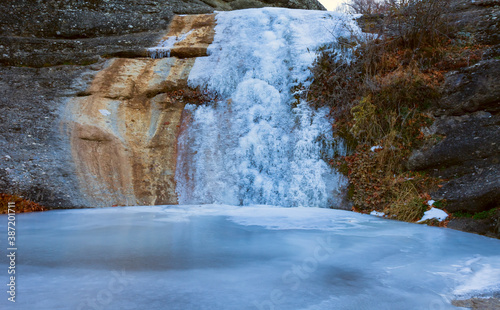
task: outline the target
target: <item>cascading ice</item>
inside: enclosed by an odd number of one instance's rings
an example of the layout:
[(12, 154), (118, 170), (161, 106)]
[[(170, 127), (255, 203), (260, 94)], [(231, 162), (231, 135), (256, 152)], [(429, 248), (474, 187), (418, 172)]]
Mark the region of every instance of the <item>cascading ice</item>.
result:
[(149, 52), (151, 58), (159, 58), (170, 57), (170, 53), (172, 48), (174, 47), (175, 43), (185, 40), (192, 32), (193, 31), (190, 31), (180, 36), (170, 36), (160, 42), (157, 47), (148, 48), (148, 52)]
[(237, 205), (266, 204), (270, 205), (326, 207), (337, 204), (336, 195), (345, 182), (342, 176), (325, 162), (324, 155), (343, 151), (339, 143), (325, 143), (324, 139), (331, 136), (332, 121), (327, 117), (327, 109), (313, 110), (307, 103), (296, 99), (292, 90), (308, 86), (309, 68), (316, 56), (317, 49), (359, 29), (342, 15), (331, 12), (265, 8), (216, 13), (215, 39), (208, 49), (209, 57), (198, 57), (188, 79), (190, 87), (199, 87), (218, 94), (220, 99), (217, 103), (198, 106), (188, 105), (184, 119), (183, 130), (179, 137), (178, 164), (176, 175), (179, 204), (206, 203), (221, 203)]

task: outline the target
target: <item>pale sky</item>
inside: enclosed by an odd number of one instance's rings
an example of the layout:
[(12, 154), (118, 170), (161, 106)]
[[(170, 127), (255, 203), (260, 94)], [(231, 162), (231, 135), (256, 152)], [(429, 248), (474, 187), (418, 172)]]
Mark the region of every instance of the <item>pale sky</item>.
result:
[(343, 2), (347, 1), (345, 0), (319, 0), (319, 2), (325, 6), (327, 10), (331, 11), (332, 10), (333, 10), (339, 5)]

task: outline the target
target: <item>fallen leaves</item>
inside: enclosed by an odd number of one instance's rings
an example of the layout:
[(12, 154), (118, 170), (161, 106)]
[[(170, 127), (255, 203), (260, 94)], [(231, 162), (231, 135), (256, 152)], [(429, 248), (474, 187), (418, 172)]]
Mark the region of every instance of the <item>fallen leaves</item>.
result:
[(30, 212), (43, 211), (47, 210), (45, 207), (39, 204), (23, 198), (18, 196), (8, 194), (0, 193), (0, 214), (7, 214), (8, 204), (10, 202), (15, 202), (15, 211), (18, 213)]

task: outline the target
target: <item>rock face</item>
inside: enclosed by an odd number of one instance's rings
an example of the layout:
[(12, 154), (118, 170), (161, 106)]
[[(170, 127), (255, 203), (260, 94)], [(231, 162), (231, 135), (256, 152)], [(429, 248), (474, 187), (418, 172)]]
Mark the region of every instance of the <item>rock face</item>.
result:
[[(195, 58), (206, 55), (206, 48), (213, 38), (214, 15), (192, 16), (175, 16), (175, 14), (192, 14), (211, 13), (215, 10), (270, 6), (310, 9), (325, 9), (315, 0), (254, 1), (142, 0), (85, 0), (43, 1), (21, 0), (0, 6), (0, 148), (0, 192), (20, 195), (49, 207), (89, 207), (134, 204), (153, 204), (176, 203), (174, 175), (176, 164), (176, 139), (185, 102), (174, 94), (176, 90), (185, 89), (187, 76)], [(190, 29), (195, 31), (172, 48), (170, 58), (151, 60), (147, 48), (156, 46), (163, 38), (187, 33)]]
[(86, 68), (77, 66), (62, 66), (41, 69), (18, 67), (0, 67), (0, 192), (22, 195), (28, 199), (39, 202), (47, 206), (57, 207), (72, 206), (82, 206), (86, 203), (79, 193), (78, 184), (74, 169), (68, 137), (60, 133), (59, 129), (60, 119), (69, 96), (77, 92), (71, 82), (76, 79), (80, 80), (82, 84), (92, 78), (99, 66), (90, 66)]
[(441, 178), (450, 179), (446, 184), (432, 195), (435, 200), (447, 199), (447, 209), (450, 213), (459, 211), (471, 213), (486, 211), (500, 206), (500, 114), (500, 84), (497, 77), (500, 72), (500, 61), (496, 59), (490, 59), (479, 63), (475, 65), (449, 74), (446, 79), (443, 91), (443, 97), (436, 110), (437, 119), (430, 129), (428, 134), (433, 136), (444, 137), (441, 141), (416, 151), (412, 155), (409, 161), (409, 168), (416, 170), (429, 170), (432, 174)]
[[(431, 143), (413, 153), (408, 162), (409, 168), (415, 170), (426, 170), (435, 176), (448, 180), (442, 187), (430, 195), (436, 200), (446, 200), (446, 211), (476, 214), (491, 210), (486, 217), (478, 215), (473, 218), (460, 218), (452, 219), (448, 227), (499, 237), (500, 212), (491, 209), (500, 208), (500, 83), (498, 78), (500, 74), (500, 62), (497, 51), (499, 46), (495, 46), (484, 54), (484, 60), (475, 65), (452, 72), (447, 75), (443, 88), (443, 96), (435, 111), (436, 121), (426, 132), (431, 141), (442, 139), (436, 143)], [(498, 44), (496, 35), (486, 36), (483, 28), (479, 27), (482, 40)], [(466, 18), (471, 18), (471, 14), (466, 14)], [(490, 28), (494, 26), (486, 22)]]
[(40, 67), (65, 64), (78, 64), (83, 65), (97, 62), (100, 56), (145, 56), (144, 49), (153, 45), (161, 38), (175, 14), (194, 14), (211, 13), (215, 10), (227, 10), (270, 6), (305, 9), (324, 10), (323, 6), (315, 0), (162, 0), (158, 1), (144, 0), (73, 0), (51, 1), (19, 0), (0, 6), (0, 64), (8, 65)]
[(442, 110), (437, 112), (446, 115), (461, 115), (478, 111), (486, 111), (495, 114), (500, 112), (500, 81), (498, 78), (500, 75), (500, 59), (490, 59), (479, 63), (475, 65), (450, 74), (446, 79), (443, 97), (438, 106)]
[(108, 205), (110, 200), (119, 205), (136, 205), (177, 204), (174, 181), (177, 153), (177, 138), (180, 128), (182, 111), (185, 103), (169, 95), (186, 89), (188, 76), (196, 57), (206, 55), (206, 50), (214, 35), (214, 15), (175, 16), (167, 37), (181, 37), (189, 32), (185, 39), (176, 43), (171, 53), (185, 58), (170, 57), (158, 59), (144, 58), (127, 59), (117, 58), (107, 61), (104, 69), (97, 73), (90, 86), (84, 91), (69, 100), (67, 109), (65, 122), (70, 135), (71, 148), (76, 167), (76, 173), (87, 198), (95, 205), (102, 206)]
[(492, 310), (499, 309), (500, 307), (500, 301), (499, 299), (494, 297), (489, 297), (491, 298), (472, 298), (465, 300), (454, 300), (453, 299), (452, 304), (457, 307), (462, 307), (475, 310)]

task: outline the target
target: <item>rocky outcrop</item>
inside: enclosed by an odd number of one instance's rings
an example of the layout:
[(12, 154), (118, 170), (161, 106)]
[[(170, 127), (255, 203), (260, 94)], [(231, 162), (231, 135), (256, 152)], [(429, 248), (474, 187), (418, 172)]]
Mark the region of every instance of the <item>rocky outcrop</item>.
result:
[[(448, 74), (443, 87), (443, 95), (434, 112), (436, 120), (432, 126), (423, 132), (428, 136), (428, 144), (413, 153), (408, 162), (409, 168), (415, 170), (426, 170), (433, 175), (446, 180), (442, 187), (430, 195), (436, 200), (446, 200), (446, 210), (453, 213), (458, 212), (473, 215), (500, 207), (500, 84), (498, 78), (500, 74), (500, 62), (492, 52), (484, 54), (491, 57), (474, 65)], [(500, 213), (491, 211), (491, 216), (475, 216), (475, 218), (454, 218), (450, 222), (448, 227), (499, 237)]]
[(456, 28), (462, 35), (466, 35), (480, 43), (491, 45), (496, 45), (500, 44), (500, 15), (499, 4), (497, 0), (454, 0), (451, 1), (450, 14), (456, 24)]
[(177, 204), (177, 197), (175, 191), (175, 174), (177, 154), (177, 137), (180, 129), (182, 112), (185, 103), (170, 95), (177, 91), (186, 89), (188, 76), (196, 57), (205, 56), (208, 45), (213, 40), (215, 20), (213, 15), (189, 15), (175, 17), (166, 37), (186, 37), (171, 49), (171, 53), (184, 58), (172, 57), (158, 59), (144, 58), (117, 58), (107, 61), (104, 69), (98, 72), (89, 87), (69, 100), (65, 116), (65, 124), (69, 133), (72, 153), (76, 167), (76, 175), (87, 200), (98, 206), (104, 206), (112, 204), (131, 205)]
[(194, 14), (211, 13), (215, 10), (228, 10), (269, 6), (307, 9), (324, 10), (323, 6), (316, 0), (165, 0), (158, 1), (142, 0), (73, 0), (51, 1), (19, 0), (0, 6), (0, 58), (0, 64), (9, 65), (39, 67), (67, 64), (85, 65), (97, 62), (101, 56), (114, 57), (145, 57), (145, 48), (153, 46), (164, 34), (175, 14)]
[(438, 143), (414, 152), (409, 161), (410, 168), (416, 170), (429, 170), (432, 175), (450, 180), (432, 195), (435, 200), (448, 200), (447, 210), (451, 212), (463, 211), (475, 213), (488, 210), (497, 206), (500, 199), (500, 117), (483, 111), (456, 117), (444, 116), (438, 119), (431, 128), (430, 134), (445, 137)]
[(495, 310), (500, 308), (500, 299), (497, 297), (490, 297), (488, 298), (472, 298), (465, 300), (454, 300), (453, 299), (452, 304), (457, 307), (461, 307), (476, 310)]
[(481, 62), (471, 67), (468, 67), (452, 73), (447, 76), (444, 87), (443, 97), (438, 106), (439, 110), (436, 114), (453, 115), (463, 115), (466, 113), (472, 113), (478, 111), (486, 111), (495, 114), (500, 112), (500, 79), (497, 78), (500, 76), (500, 59), (489, 59)]
[(71, 66), (63, 66), (39, 69), (19, 67), (6, 67), (0, 68), (0, 192), (19, 195), (47, 206), (56, 207), (75, 207), (87, 205), (85, 200), (79, 192), (68, 138), (59, 131), (60, 119), (69, 96), (74, 95), (78, 92), (77, 85), (72, 85), (72, 81), (79, 80), (82, 85), (89, 81), (98, 69), (98, 65), (85, 67)]
[[(185, 87), (187, 75), (195, 58), (206, 54), (206, 47), (212, 41), (213, 15), (208, 14), (204, 18), (174, 17), (177, 15), (211, 13), (215, 10), (270, 6), (310, 9), (325, 9), (316, 0), (238, 0), (234, 1), (164, 0), (159, 1), (139, 0), (73, 0), (51, 1), (20, 0), (0, 5), (0, 192), (20, 195), (49, 207), (109, 206), (114, 205), (176, 203), (174, 178), (176, 154), (176, 140), (184, 102), (171, 94), (177, 89)], [(185, 33), (192, 29), (196, 31), (171, 49), (171, 58), (152, 60), (147, 49), (154, 46), (166, 37)]]

